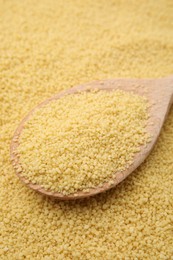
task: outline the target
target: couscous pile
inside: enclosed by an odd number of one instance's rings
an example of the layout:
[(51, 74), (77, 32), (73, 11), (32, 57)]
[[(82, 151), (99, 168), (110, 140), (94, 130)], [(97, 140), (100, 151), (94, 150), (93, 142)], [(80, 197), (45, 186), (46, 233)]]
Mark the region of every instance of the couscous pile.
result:
[(104, 182), (112, 182), (116, 177), (116, 173), (120, 172), (128, 168), (133, 162), (135, 154), (140, 151), (141, 146), (146, 145), (150, 138), (150, 136), (146, 129), (148, 117), (148, 111), (149, 106), (146, 98), (132, 93), (120, 90), (114, 91), (94, 90), (87, 92), (82, 92), (65, 96), (57, 100), (53, 100), (47, 104), (36, 109), (25, 123), (18, 141), (18, 145), (16, 152), (19, 157), (19, 163), (16, 170), (22, 176), (26, 177), (31, 183), (39, 185), (45, 189), (51, 191), (63, 193), (64, 195), (81, 191), (87, 191), (91, 188), (102, 186)]
[(6, 1), (0, 0), (0, 170), (0, 259), (5, 260), (37, 259), (50, 260), (86, 260), (94, 259), (98, 260), (133, 259), (146, 260), (173, 259), (173, 131), (173, 108), (170, 112), (154, 150), (144, 163), (124, 181), (115, 188), (107, 192), (88, 199), (70, 202), (64, 202), (54, 201), (35, 192), (24, 186), (16, 176), (10, 161), (9, 147), (14, 130), (24, 116), (34, 107), (43, 100), (67, 88), (83, 83), (106, 78), (129, 77), (162, 77), (173, 73), (173, 0), (108, 1), (104, 0), (87, 1), (75, 0), (46, 0)]

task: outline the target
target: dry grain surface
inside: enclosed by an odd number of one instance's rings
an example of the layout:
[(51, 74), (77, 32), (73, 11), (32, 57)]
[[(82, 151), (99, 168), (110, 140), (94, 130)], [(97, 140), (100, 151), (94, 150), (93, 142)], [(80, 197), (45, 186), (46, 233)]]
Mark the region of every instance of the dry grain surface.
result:
[(16, 176), (9, 158), (9, 149), (10, 141), (16, 127), (24, 116), (34, 107), (43, 100), (62, 90), (82, 83), (106, 78), (129, 77), (160, 77), (173, 73), (173, 0), (128, 1), (86, 0), (44, 0), (40, 1), (32, 0), (21, 1), (13, 0), (4, 1), (0, 0), (0, 170), (0, 260), (11, 260), (36, 259), (43, 260), (91, 260), (140, 259), (156, 260), (165, 259), (170, 260), (173, 256), (173, 124), (173, 110), (171, 110), (158, 141), (153, 151), (142, 166), (114, 189), (92, 198), (74, 202), (57, 202), (38, 194), (24, 186)]
[(47, 190), (63, 193), (64, 195), (81, 191), (86, 191), (90, 188), (102, 186), (104, 182), (111, 182), (111, 179), (115, 177), (117, 173), (126, 169), (132, 164), (135, 154), (140, 151), (141, 146), (145, 146), (150, 139), (150, 136), (146, 129), (148, 118), (149, 103), (146, 98), (129, 92), (119, 90), (115, 91), (100, 91), (95, 90), (87, 92), (82, 92), (75, 94), (67, 95), (58, 100), (54, 100), (36, 110), (25, 123), (18, 142), (19, 146), (15, 152), (19, 158), (19, 164), (16, 169), (19, 174), (23, 176), (33, 184), (37, 184)]

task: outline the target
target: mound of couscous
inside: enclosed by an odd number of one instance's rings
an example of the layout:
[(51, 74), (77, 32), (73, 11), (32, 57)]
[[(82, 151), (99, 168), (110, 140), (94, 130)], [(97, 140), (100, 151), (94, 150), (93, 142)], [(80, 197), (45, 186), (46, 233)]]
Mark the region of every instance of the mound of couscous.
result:
[(78, 191), (86, 191), (91, 188), (101, 186), (106, 182), (111, 182), (113, 178), (116, 178), (116, 174), (128, 168), (133, 162), (135, 154), (140, 151), (141, 146), (146, 145), (150, 136), (146, 129), (148, 114), (148, 103), (146, 98), (120, 90), (114, 91), (99, 91), (82, 92), (75, 94), (67, 95), (57, 100), (53, 100), (47, 104), (36, 109), (25, 123), (18, 140), (18, 146), (15, 152), (19, 158), (19, 162), (17, 166), (17, 171), (22, 176), (32, 183), (39, 185), (45, 189), (55, 192), (66, 194), (74, 193)]

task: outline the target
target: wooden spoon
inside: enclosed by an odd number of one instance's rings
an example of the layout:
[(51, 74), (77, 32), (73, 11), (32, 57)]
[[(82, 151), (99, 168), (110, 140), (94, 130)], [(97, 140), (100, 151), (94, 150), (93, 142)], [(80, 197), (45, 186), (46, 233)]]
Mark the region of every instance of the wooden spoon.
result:
[(151, 142), (146, 145), (147, 146), (142, 146), (140, 152), (135, 155), (133, 163), (125, 170), (121, 172), (117, 172), (112, 184), (104, 183), (102, 187), (98, 187), (92, 188), (87, 192), (79, 191), (73, 194), (65, 195), (47, 190), (38, 185), (34, 184), (30, 182), (18, 172), (16, 172), (21, 181), (31, 188), (41, 193), (58, 199), (65, 200), (70, 200), (82, 198), (92, 196), (99, 193), (103, 192), (115, 186), (122, 181), (140, 165), (144, 161), (151, 151), (160, 133), (163, 124), (173, 101), (173, 76), (161, 79), (112, 79), (100, 81), (96, 81), (91, 83), (78, 86), (62, 92), (45, 101), (40, 104), (29, 113), (22, 121), (15, 132), (11, 144), (11, 157), (14, 168), (17, 169), (20, 165), (19, 161), (20, 155), (17, 151), (20, 141), (20, 136), (26, 122), (35, 111), (35, 110), (52, 101), (60, 98), (65, 95), (70, 94), (76, 93), (80, 91), (87, 91), (94, 88), (108, 91), (120, 89), (125, 91), (129, 91), (146, 97), (151, 105), (149, 111), (150, 117), (148, 121), (147, 130), (152, 136)]

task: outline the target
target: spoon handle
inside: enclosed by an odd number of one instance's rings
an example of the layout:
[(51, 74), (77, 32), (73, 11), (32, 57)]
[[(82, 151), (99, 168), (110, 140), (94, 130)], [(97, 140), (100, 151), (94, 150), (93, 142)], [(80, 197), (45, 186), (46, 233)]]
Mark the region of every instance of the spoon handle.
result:
[(172, 106), (173, 102), (173, 75), (170, 76), (163, 79), (165, 82), (165, 86), (167, 86), (167, 90), (170, 94), (170, 103)]
[(168, 111), (169, 109), (173, 103), (173, 75), (163, 78), (157, 79), (155, 79), (151, 81), (151, 85), (152, 91), (151, 93), (153, 100), (155, 99), (157, 103), (161, 103), (158, 105), (163, 105), (164, 107), (164, 104), (168, 106)]

